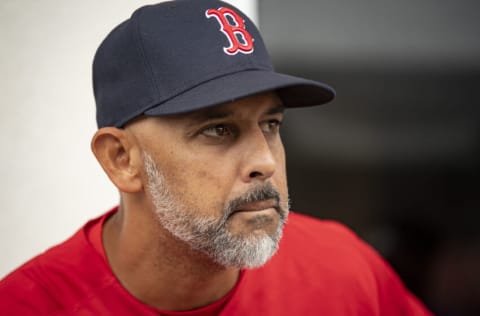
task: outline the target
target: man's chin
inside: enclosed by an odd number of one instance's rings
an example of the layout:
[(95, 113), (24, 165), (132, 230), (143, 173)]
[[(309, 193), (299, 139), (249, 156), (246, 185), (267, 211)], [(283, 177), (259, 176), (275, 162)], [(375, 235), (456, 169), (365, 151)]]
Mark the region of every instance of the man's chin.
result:
[[(228, 237), (224, 235), (213, 242), (219, 247), (215, 249), (209, 254), (218, 264), (229, 267), (234, 267), (242, 269), (249, 269), (261, 267), (275, 254), (279, 247), (279, 243), (282, 235), (283, 225), (283, 221), (276, 221), (272, 228), (265, 228), (263, 224), (261, 228), (250, 228), (247, 232), (244, 228), (240, 233), (234, 233), (229, 230)], [(266, 219), (257, 219), (257, 221), (262, 222)], [(267, 224), (272, 224), (269, 219)]]
[(263, 234), (271, 236), (277, 233), (281, 220), (279, 213), (273, 208), (257, 211), (239, 211), (232, 214), (229, 218), (227, 224), (229, 230), (233, 235), (251, 236), (252, 234), (255, 236), (260, 236)]
[(267, 263), (270, 258), (275, 254), (278, 249), (278, 243), (268, 236), (264, 235), (262, 237), (256, 238), (255, 242), (247, 244), (243, 244), (241, 249), (237, 249), (236, 253), (230, 256), (226, 256), (219, 263), (225, 266), (230, 266), (235, 267), (241, 269), (249, 269), (258, 268), (262, 266)]

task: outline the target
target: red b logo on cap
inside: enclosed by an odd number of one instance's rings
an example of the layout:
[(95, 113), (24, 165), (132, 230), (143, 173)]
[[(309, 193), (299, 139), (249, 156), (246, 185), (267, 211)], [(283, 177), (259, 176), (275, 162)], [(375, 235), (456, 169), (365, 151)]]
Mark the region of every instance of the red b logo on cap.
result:
[[(205, 12), (207, 18), (214, 17), (216, 18), (220, 25), (220, 29), (226, 36), (230, 42), (230, 46), (223, 49), (226, 54), (230, 55), (234, 55), (240, 52), (246, 54), (252, 53), (254, 49), (253, 44), (253, 38), (248, 32), (245, 27), (245, 23), (241, 16), (231, 9), (225, 7), (221, 7), (218, 9), (210, 9)], [(229, 23), (231, 19), (234, 24)]]

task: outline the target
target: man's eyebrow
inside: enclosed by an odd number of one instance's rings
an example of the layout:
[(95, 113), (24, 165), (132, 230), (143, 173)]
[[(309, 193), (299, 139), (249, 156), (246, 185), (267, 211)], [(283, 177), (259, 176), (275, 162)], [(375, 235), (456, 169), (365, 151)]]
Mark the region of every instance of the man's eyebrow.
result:
[(210, 108), (211, 109), (206, 109), (200, 112), (195, 114), (192, 118), (193, 121), (206, 121), (218, 119), (222, 119), (233, 115), (233, 111), (225, 110), (224, 109)]
[(268, 115), (279, 114), (283, 114), (285, 111), (285, 106), (284, 106), (280, 104), (275, 106), (274, 106), (268, 110), (267, 110), (265, 114)]

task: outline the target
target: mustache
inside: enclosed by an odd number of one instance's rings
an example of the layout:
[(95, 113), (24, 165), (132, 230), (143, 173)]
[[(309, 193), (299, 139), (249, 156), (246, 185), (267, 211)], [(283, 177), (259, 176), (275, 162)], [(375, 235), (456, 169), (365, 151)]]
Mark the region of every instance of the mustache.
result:
[(240, 196), (234, 199), (229, 201), (225, 209), (224, 215), (227, 217), (234, 213), (238, 209), (243, 205), (254, 202), (266, 200), (271, 199), (275, 201), (275, 205), (274, 207), (280, 215), (284, 214), (285, 212), (280, 205), (280, 196), (279, 192), (275, 189), (271, 183), (266, 183), (254, 187)]

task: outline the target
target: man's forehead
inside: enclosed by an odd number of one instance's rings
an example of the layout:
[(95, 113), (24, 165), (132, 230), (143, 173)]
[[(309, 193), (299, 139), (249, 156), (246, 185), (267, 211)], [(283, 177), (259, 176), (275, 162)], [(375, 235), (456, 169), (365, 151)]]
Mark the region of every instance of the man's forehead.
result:
[(242, 113), (248, 114), (251, 113), (256, 113), (263, 115), (283, 113), (285, 108), (280, 98), (274, 92), (269, 92), (251, 96), (230, 102), (210, 107), (189, 113), (185, 115), (194, 120), (205, 120), (220, 119)]

